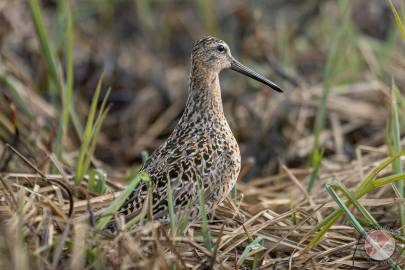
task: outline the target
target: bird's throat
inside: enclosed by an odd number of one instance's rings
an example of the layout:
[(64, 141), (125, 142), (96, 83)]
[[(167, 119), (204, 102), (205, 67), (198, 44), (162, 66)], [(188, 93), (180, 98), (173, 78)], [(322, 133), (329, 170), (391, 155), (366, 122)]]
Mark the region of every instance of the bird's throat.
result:
[(186, 106), (189, 110), (188, 113), (210, 114), (210, 117), (216, 118), (218, 117), (222, 118), (224, 117), (219, 78), (217, 73), (208, 73), (208, 72), (202, 75), (198, 75), (192, 74), (189, 85), (189, 94)]

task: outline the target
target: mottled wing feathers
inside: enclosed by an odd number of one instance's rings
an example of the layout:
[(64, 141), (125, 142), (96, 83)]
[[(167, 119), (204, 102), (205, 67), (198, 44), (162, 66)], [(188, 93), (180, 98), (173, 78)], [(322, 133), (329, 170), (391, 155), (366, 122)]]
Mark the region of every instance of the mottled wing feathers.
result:
[[(157, 219), (167, 219), (167, 182), (170, 178), (173, 195), (173, 199), (176, 210), (183, 209), (188, 205), (194, 205), (197, 193), (196, 179), (199, 177), (208, 201), (210, 196), (215, 196), (213, 189), (218, 187), (213, 186), (214, 179), (220, 177), (220, 171), (215, 168), (220, 168), (221, 160), (221, 156), (214, 152), (212, 144), (208, 143), (207, 138), (201, 138), (197, 140), (191, 138), (185, 141), (179, 140), (179, 144), (173, 145), (171, 140), (169, 140), (156, 150), (147, 161), (141, 170), (149, 174), (152, 180), (153, 206), (153, 216)], [(140, 213), (147, 195), (147, 186), (143, 182), (127, 199), (120, 211), (129, 220)]]

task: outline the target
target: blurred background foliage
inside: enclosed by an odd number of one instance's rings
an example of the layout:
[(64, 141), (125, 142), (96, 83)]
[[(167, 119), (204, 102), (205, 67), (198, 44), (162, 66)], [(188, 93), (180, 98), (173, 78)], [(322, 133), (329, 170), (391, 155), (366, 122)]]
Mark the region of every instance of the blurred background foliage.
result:
[[(331, 166), (353, 159), (358, 145), (378, 146), (384, 144), (388, 88), (393, 78), (400, 89), (405, 87), (405, 68), (404, 49), (388, 4), (382, 0), (361, 0), (347, 1), (325, 0), (220, 1), (106, 0), (70, 1), (73, 18), (74, 44), (74, 110), (82, 116), (87, 114), (100, 74), (105, 75), (99, 103), (110, 88), (111, 92), (107, 100), (111, 107), (99, 136), (93, 166), (103, 164), (105, 168), (126, 168), (140, 164), (143, 150), (153, 151), (170, 133), (184, 109), (192, 44), (202, 36), (213, 35), (225, 40), (231, 47), (233, 55), (244, 63), (267, 76), (285, 89), (285, 93), (280, 95), (253, 81), (226, 70), (221, 76), (225, 113), (241, 147), (243, 162), (251, 167), (244, 179), (276, 173), (280, 161), (294, 167), (307, 166), (316, 140)], [(22, 0), (6, 1), (0, 3), (0, 74), (2, 78), (0, 103), (6, 115), (13, 111), (10, 107), (10, 100), (17, 105), (17, 123), (24, 138), (19, 150), (38, 163), (43, 161), (55, 136), (61, 102), (51, 103), (55, 85), (50, 84), (46, 63), (41, 53), (27, 2)], [(61, 60), (60, 69), (65, 67), (65, 29), (66, 17), (64, 1), (44, 0), (41, 3), (47, 32), (56, 56)], [(80, 140), (74, 131), (73, 122), (68, 124), (68, 136), (63, 145), (65, 164), (73, 164), (71, 158), (76, 156)], [(325, 126), (313, 133), (320, 103), (326, 104), (329, 98), (329, 109), (325, 117)], [(0, 136), (4, 142), (12, 142), (12, 129), (2, 124)], [(326, 81), (331, 90), (329, 97), (322, 101)], [(12, 90), (13, 86), (22, 98), (17, 102)], [(43, 150), (43, 156), (34, 150), (35, 146)], [(85, 118), (75, 119), (84, 124)]]

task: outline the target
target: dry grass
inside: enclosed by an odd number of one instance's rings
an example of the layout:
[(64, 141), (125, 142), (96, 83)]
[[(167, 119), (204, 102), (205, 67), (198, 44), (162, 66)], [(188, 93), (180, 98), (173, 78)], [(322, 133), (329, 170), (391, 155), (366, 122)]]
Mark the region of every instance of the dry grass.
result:
[[(143, 269), (171, 269), (172, 264), (176, 262), (178, 269), (201, 269), (210, 265), (217, 269), (234, 269), (245, 247), (255, 238), (259, 237), (265, 240), (245, 260), (241, 269), (252, 264), (254, 252), (260, 254), (260, 269), (298, 267), (323, 269), (360, 267), (367, 268), (374, 264), (359, 254), (353, 257), (359, 238), (358, 233), (344, 219), (330, 229), (319, 245), (310, 250), (306, 250), (314, 226), (327, 216), (336, 205), (324, 190), (322, 184), (331, 181), (341, 181), (351, 189), (357, 185), (361, 175), (366, 174), (387, 155), (376, 148), (369, 149), (369, 153), (346, 165), (344, 169), (321, 169), (320, 176), (321, 181), (309, 195), (304, 188), (309, 171), (301, 169), (295, 170), (283, 166), (282, 173), (274, 176), (257, 179), (248, 183), (239, 183), (238, 189), (239, 196), (235, 202), (228, 200), (216, 209), (209, 222), (209, 228), (215, 243), (215, 254), (206, 249), (201, 233), (201, 225), (197, 223), (190, 224), (184, 235), (173, 238), (168, 232), (168, 227), (157, 223), (148, 223), (135, 229), (118, 233), (115, 237), (104, 231), (98, 231), (91, 226), (99, 209), (107, 206), (117, 193), (113, 192), (106, 195), (96, 196), (85, 192), (85, 184), (75, 190), (73, 177), (69, 175), (44, 175), (25, 173), (8, 173), (2, 175), (2, 204), (0, 211), (2, 219), (8, 221), (2, 225), (2, 267), (6, 269), (42, 269), (51, 267), (81, 269), (85, 266), (96, 269), (98, 264), (107, 269), (113, 269), (117, 267)], [(375, 193), (360, 201), (383, 226), (394, 230), (399, 228), (397, 213), (397, 205), (405, 202), (395, 196), (391, 186), (386, 186)], [(67, 195), (59, 184), (61, 180), (75, 192), (75, 198), (72, 217), (68, 216), (70, 205)], [(386, 169), (380, 176), (388, 175), (391, 169)], [(114, 185), (111, 190), (119, 191), (121, 187)], [(23, 239), (14, 239), (20, 235)]]

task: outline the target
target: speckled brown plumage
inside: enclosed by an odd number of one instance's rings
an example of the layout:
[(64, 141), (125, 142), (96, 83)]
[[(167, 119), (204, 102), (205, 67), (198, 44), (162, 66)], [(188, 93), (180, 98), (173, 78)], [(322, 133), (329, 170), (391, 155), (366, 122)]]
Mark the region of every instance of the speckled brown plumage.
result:
[[(240, 169), (241, 159), (238, 145), (224, 115), (221, 97), (221, 91), (218, 76), (221, 70), (228, 68), (234, 69), (269, 85), (276, 90), (280, 90), (276, 85), (248, 69), (249, 74), (240, 69), (241, 64), (232, 57), (229, 48), (225, 42), (213, 37), (207, 37), (197, 41), (193, 48), (191, 58), (191, 69), (188, 98), (184, 112), (182, 116), (169, 138), (153, 152), (141, 170), (149, 174), (153, 184), (153, 218), (163, 221), (168, 219), (167, 184), (169, 178), (173, 192), (173, 199), (176, 212), (187, 207), (191, 207), (190, 215), (192, 219), (199, 217), (199, 207), (197, 201), (197, 188), (196, 183), (198, 176), (201, 181), (205, 196), (208, 211), (221, 202), (227, 195), (236, 182)], [(119, 211), (129, 220), (140, 213), (147, 196), (147, 188), (145, 182), (134, 190)]]

